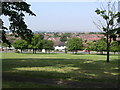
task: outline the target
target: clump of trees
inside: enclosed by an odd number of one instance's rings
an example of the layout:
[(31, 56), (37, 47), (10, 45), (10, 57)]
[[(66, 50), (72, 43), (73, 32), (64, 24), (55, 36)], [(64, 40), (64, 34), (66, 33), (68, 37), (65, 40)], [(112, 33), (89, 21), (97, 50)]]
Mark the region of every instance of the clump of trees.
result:
[(62, 36), (60, 38), (61, 43), (62, 42), (66, 42), (69, 36), (70, 38), (71, 34), (72, 33), (66, 33), (62, 34)]
[(103, 38), (101, 38), (101, 39), (97, 41), (94, 45), (95, 46), (94, 50), (98, 52), (101, 52), (102, 55), (104, 50), (105, 52), (107, 47), (106, 40)]
[(77, 54), (78, 50), (81, 50), (82, 49), (82, 45), (83, 41), (79, 38), (76, 37), (72, 38), (68, 40), (66, 46), (67, 44), (67, 48), (70, 52), (71, 51), (76, 54)]
[(120, 51), (119, 47), (120, 49), (120, 47), (119, 43), (117, 41), (113, 41), (111, 44), (110, 49), (110, 51), (114, 52), (115, 55), (115, 53)]
[(53, 42), (50, 40), (44, 40), (44, 36), (39, 34), (40, 35), (34, 35), (31, 41), (32, 42), (28, 42), (26, 41), (21, 39), (14, 42), (13, 45), (15, 49), (20, 49), (22, 54), (23, 49), (32, 49), (33, 50), (33, 54), (36, 54), (36, 51), (39, 50), (41, 51), (43, 49), (48, 50), (50, 54), (50, 50), (53, 49)]
[(26, 49), (28, 45), (27, 41), (20, 39), (22, 40), (18, 40), (13, 43), (14, 48), (16, 49), (20, 49), (22, 54), (23, 49)]
[[(95, 42), (91, 41), (86, 43), (85, 49), (88, 50), (89, 50), (89, 55), (90, 53), (90, 51), (96, 51), (101, 53), (99, 54), (103, 54), (104, 51), (106, 51), (107, 47), (106, 39), (105, 38), (101, 38), (101, 39)], [(114, 52), (114, 55), (117, 51), (118, 53), (120, 50), (119, 51), (120, 46), (118, 42), (119, 41), (112, 41), (110, 44), (110, 52)]]
[(91, 50), (92, 52), (94, 49), (93, 45), (94, 47), (94, 42), (90, 41), (88, 42), (86, 42), (86, 44), (85, 49), (89, 51), (89, 55)]
[(49, 40), (43, 40), (42, 45), (43, 43), (43, 49), (45, 49), (45, 52), (51, 53), (49, 52), (54, 49), (53, 45), (54, 45), (53, 41)]

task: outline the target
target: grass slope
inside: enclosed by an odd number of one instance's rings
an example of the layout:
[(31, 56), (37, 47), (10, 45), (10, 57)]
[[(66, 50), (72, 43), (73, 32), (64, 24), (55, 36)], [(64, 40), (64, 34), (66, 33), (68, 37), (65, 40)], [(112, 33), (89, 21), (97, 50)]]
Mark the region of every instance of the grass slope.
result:
[(119, 67), (118, 66), (119, 61), (117, 55), (111, 55), (110, 58), (110, 63), (107, 63), (106, 60), (106, 55), (91, 55), (83, 54), (85, 55), (80, 54), (76, 55), (72, 54), (28, 54), (8, 53), (3, 53), (2, 56), (2, 60), (3, 80), (3, 88), (17, 88), (15, 87), (22, 88), (54, 88), (73, 87), (117, 87), (118, 79), (119, 72), (118, 71)]

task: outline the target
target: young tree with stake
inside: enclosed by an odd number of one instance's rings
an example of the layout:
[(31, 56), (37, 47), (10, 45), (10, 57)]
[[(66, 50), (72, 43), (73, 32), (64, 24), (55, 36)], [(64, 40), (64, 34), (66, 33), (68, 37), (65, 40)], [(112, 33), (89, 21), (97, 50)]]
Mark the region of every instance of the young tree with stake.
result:
[(103, 8), (105, 7), (103, 5), (99, 10), (98, 8), (94, 11), (98, 14), (96, 15), (100, 15), (102, 17), (103, 21), (99, 19), (97, 24), (97, 22), (94, 22), (95, 26), (96, 24), (98, 28), (103, 31), (106, 38), (107, 48), (107, 62), (109, 62), (109, 55), (110, 47), (111, 39), (110, 41), (111, 35), (115, 34), (115, 31), (119, 30), (115, 28), (118, 28), (118, 23), (120, 22), (119, 18), (120, 19), (119, 17), (120, 13), (119, 11), (118, 13), (118, 10), (116, 8), (116, 2), (108, 2), (107, 4), (107, 8)]

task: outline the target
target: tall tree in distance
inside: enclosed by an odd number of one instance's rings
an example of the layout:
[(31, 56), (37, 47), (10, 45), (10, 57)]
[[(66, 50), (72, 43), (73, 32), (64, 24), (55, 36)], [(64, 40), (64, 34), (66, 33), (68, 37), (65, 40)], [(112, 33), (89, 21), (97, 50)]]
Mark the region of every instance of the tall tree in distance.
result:
[(101, 38), (101, 39), (97, 41), (94, 45), (95, 45), (95, 48), (94, 49), (99, 52), (101, 52), (102, 55), (104, 50), (105, 52), (106, 50), (106, 43), (104, 38)]
[(22, 54), (23, 49), (27, 49), (28, 48), (28, 44), (27, 41), (21, 39), (16, 41), (13, 43), (13, 45), (15, 48), (16, 49), (20, 49)]
[[(15, 36), (22, 37), (20, 38), (28, 41), (31, 41), (33, 34), (31, 30), (27, 28), (27, 26), (24, 20), (25, 14), (27, 14), (35, 16), (35, 15), (30, 9), (30, 5), (23, 1), (24, 0), (19, 0), (15, 2), (15, 0), (8, 0), (8, 2), (1, 2), (2, 6), (2, 14), (0, 16), (3, 15), (7, 17), (8, 17), (10, 26), (9, 26), (8, 30), (10, 30)], [(3, 32), (2, 34), (2, 38), (5, 38), (5, 31), (4, 25), (2, 23), (2, 31)], [(3, 20), (2, 22), (4, 22)], [(5, 44), (5, 41), (4, 42)]]
[(91, 50), (92, 51), (93, 50), (94, 42), (90, 41), (86, 43), (86, 50), (88, 50), (89, 51), (89, 55)]
[(111, 44), (110, 49), (110, 51), (114, 52), (115, 55), (115, 52), (119, 52), (120, 45), (119, 44), (117, 41), (113, 41)]
[(53, 45), (54, 45), (53, 41), (49, 40), (43, 40), (43, 49), (46, 49), (44, 50), (49, 52), (50, 55), (50, 50), (54, 49)]
[[(111, 39), (110, 41), (111, 35), (115, 34), (115, 32), (116, 30), (114, 29), (118, 28), (118, 23), (120, 22), (119, 18), (120, 12), (119, 14), (118, 9), (116, 3), (118, 2), (113, 2), (109, 1), (108, 3), (107, 1), (107, 8), (105, 8), (102, 4), (102, 6), (99, 10), (98, 8), (95, 10), (96, 14), (101, 16), (102, 17), (102, 21), (101, 19), (99, 19), (97, 24), (97, 22), (94, 22), (97, 26), (99, 29), (103, 31), (106, 38), (107, 48), (107, 62), (109, 62), (109, 57), (110, 45)], [(104, 3), (106, 3), (105, 1)]]
[(75, 37), (70, 39), (67, 41), (67, 44), (68, 50), (75, 52), (76, 55), (77, 53), (77, 51), (82, 49), (82, 43), (83, 41), (79, 38)]

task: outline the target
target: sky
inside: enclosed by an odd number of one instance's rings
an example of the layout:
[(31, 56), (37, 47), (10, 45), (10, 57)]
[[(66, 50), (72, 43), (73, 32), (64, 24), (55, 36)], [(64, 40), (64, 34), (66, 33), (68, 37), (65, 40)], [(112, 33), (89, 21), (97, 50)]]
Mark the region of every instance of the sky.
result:
[[(49, 32), (98, 32), (100, 31), (95, 25), (93, 22), (97, 16), (95, 12), (96, 8), (99, 8), (100, 4), (101, 3), (95, 2), (27, 2), (32, 5), (31, 6), (30, 8), (36, 15), (37, 16), (32, 16), (26, 15), (25, 20), (25, 21), (29, 28), (33, 31), (44, 32), (42, 31)], [(6, 26), (9, 24), (5, 23)], [(6, 18), (3, 19), (6, 20)]]
[(34, 31), (39, 31), (56, 32), (93, 32), (93, 31), (97, 32), (100, 31), (96, 27), (93, 22), (94, 18), (98, 16), (96, 15), (95, 11), (96, 9), (99, 5), (99, 3), (95, 2), (31, 2), (31, 9), (36, 15), (36, 17), (27, 16), (25, 19), (26, 22), (29, 27), (30, 28)]

